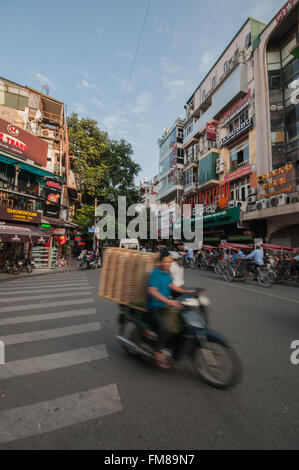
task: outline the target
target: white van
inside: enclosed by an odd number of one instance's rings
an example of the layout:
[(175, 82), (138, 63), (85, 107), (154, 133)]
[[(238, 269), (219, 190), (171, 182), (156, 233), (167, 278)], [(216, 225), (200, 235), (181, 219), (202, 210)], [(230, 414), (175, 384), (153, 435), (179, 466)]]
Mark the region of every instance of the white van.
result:
[(139, 243), (137, 239), (122, 239), (120, 242), (120, 248), (126, 249), (137, 250), (139, 251)]

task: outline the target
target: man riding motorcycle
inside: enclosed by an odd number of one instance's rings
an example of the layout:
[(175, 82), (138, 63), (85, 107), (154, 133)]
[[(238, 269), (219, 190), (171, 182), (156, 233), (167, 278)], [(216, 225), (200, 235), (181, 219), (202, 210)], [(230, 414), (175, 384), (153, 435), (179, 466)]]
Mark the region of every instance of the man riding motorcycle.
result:
[(170, 267), (173, 260), (169, 254), (164, 252), (161, 256), (160, 261), (160, 266), (152, 271), (148, 284), (148, 302), (147, 306), (149, 321), (152, 325), (158, 336), (157, 345), (157, 351), (155, 354), (155, 359), (158, 367), (165, 369), (169, 368), (163, 351), (166, 345), (168, 334), (168, 332), (164, 317), (163, 309), (166, 307), (181, 308), (181, 304), (171, 298), (171, 291), (172, 291), (182, 294), (196, 294), (196, 291), (184, 289), (175, 285), (174, 284), (169, 272)]

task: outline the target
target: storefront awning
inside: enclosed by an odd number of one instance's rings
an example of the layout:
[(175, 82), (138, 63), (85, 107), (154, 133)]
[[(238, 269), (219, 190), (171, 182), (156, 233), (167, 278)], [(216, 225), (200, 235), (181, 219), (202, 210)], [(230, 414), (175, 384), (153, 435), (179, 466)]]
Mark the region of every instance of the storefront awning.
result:
[(30, 241), (30, 237), (31, 233), (30, 229), (16, 226), (0, 225), (0, 241), (3, 242), (9, 242), (18, 241), (17, 238), (19, 238), (19, 242), (25, 243)]
[[(27, 243), (27, 242), (38, 243), (42, 237), (45, 242), (49, 242), (50, 236), (46, 234), (37, 227), (33, 225), (0, 225), (0, 241), (5, 242), (14, 242)], [(16, 239), (19, 238), (19, 240)]]
[(0, 162), (15, 166), (18, 165), (19, 168), (30, 173), (33, 173), (38, 175), (41, 176), (53, 178), (63, 178), (60, 176), (47, 171), (42, 168), (39, 168), (35, 166), (27, 164), (18, 160), (14, 159), (2, 154), (0, 154)]

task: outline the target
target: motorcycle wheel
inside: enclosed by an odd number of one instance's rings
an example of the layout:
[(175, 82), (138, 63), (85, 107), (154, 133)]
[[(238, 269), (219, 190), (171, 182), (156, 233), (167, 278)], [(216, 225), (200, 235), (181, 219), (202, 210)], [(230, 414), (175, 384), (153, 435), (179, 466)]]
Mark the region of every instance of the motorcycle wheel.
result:
[[(126, 339), (134, 343), (138, 342), (137, 341), (138, 333), (137, 327), (133, 322), (129, 321), (121, 325), (120, 330), (120, 335), (124, 337)], [(123, 344), (122, 343), (122, 347), (129, 355), (137, 357), (139, 354), (128, 347)]]
[(241, 363), (234, 349), (224, 344), (220, 340), (210, 339), (206, 343), (204, 348), (197, 347), (193, 356), (193, 364), (197, 373), (202, 381), (215, 388), (222, 389), (227, 389), (233, 387), (240, 381), (241, 375)]
[(221, 275), (223, 271), (222, 270), (221, 266), (218, 262), (215, 266), (215, 273), (219, 275)]
[(290, 271), (286, 271), (282, 277), (282, 278), (277, 279), (276, 282), (276, 283), (281, 285), (283, 284), (291, 278), (291, 273)]
[(19, 266), (15, 265), (14, 264), (11, 268), (11, 270), (12, 274), (16, 275), (20, 274), (21, 270), (21, 268)]
[(267, 288), (271, 288), (275, 282), (276, 280), (276, 274), (272, 271), (268, 270), (270, 271), (263, 272), (265, 271), (260, 271), (259, 270), (257, 280), (258, 278), (258, 282), (262, 287)]
[(27, 271), (28, 273), (32, 273), (33, 271), (33, 266), (27, 266)]
[(202, 269), (204, 271), (208, 271), (208, 263), (205, 261), (201, 261), (200, 265), (200, 269)]
[(226, 266), (224, 270), (223, 269), (223, 274), (224, 280), (228, 282), (232, 282), (233, 281), (235, 276), (234, 275), (234, 269), (230, 266)]
[(191, 269), (195, 269), (196, 268), (196, 264), (194, 260), (190, 260), (190, 267)]

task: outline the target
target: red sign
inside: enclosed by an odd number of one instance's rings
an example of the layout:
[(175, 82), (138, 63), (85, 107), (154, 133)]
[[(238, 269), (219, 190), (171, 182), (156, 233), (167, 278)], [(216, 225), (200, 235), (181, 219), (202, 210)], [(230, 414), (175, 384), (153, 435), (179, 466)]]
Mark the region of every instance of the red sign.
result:
[(217, 132), (217, 128), (214, 124), (208, 123), (207, 122), (206, 129), (206, 136), (207, 140), (217, 141), (216, 140)]
[(57, 183), (53, 181), (47, 181), (46, 186), (50, 188), (54, 188), (58, 190), (59, 191), (61, 191), (62, 187), (62, 186)]
[(276, 17), (276, 22), (279, 23), (284, 19), (293, 7), (297, 4), (298, 0), (289, 0), (283, 7), (280, 11)]
[(234, 115), (243, 107), (247, 104), (251, 97), (251, 89), (249, 89), (247, 94), (244, 98), (240, 100), (227, 111), (224, 115), (220, 117), (219, 121), (219, 125), (221, 125), (226, 121), (232, 117)]
[(44, 141), (16, 126), (0, 118), (0, 149), (8, 152), (18, 157), (22, 157), (28, 159), (45, 167), (47, 164), (48, 144)]
[(251, 165), (249, 164), (248, 166), (242, 167), (235, 171), (229, 174), (225, 177), (225, 182), (233, 181), (234, 180), (239, 179), (251, 173)]

